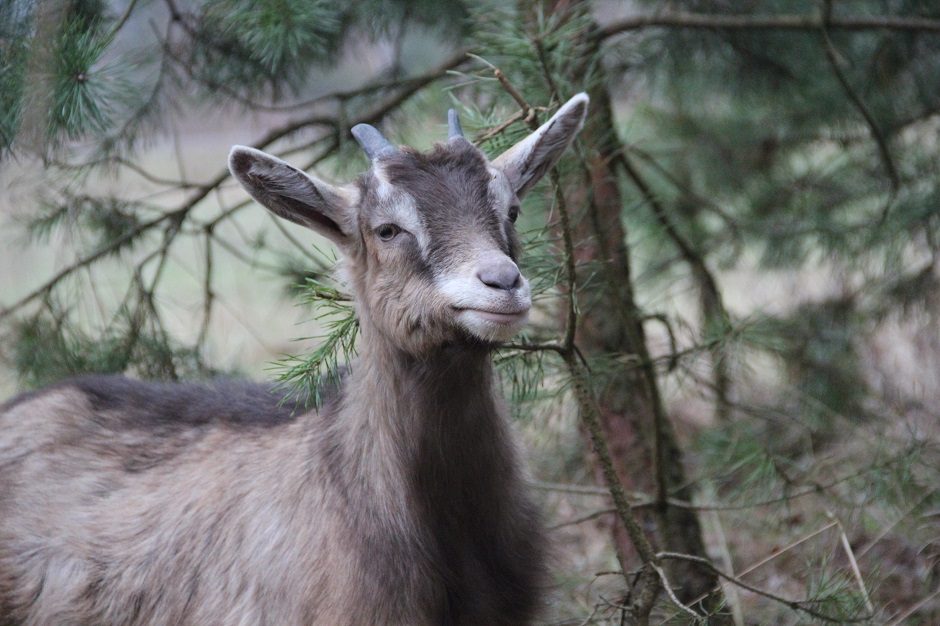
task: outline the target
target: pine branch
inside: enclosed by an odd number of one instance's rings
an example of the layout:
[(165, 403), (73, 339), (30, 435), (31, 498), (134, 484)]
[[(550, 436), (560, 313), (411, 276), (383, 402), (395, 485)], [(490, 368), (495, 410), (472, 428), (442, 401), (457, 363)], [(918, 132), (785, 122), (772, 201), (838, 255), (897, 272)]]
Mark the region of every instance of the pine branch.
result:
[[(79, 270), (110, 254), (134, 238), (156, 227), (168, 222), (182, 222), (193, 209), (230, 177), (226, 168), (205, 184), (196, 187), (194, 193), (177, 208), (142, 223), (113, 241), (67, 266), (30, 293), (0, 311), (0, 320), (4, 319), (27, 304), (51, 291), (61, 281)], [(449, 58), (432, 72), (426, 74), (366, 113), (345, 122), (349, 127), (358, 123), (375, 124), (427, 85), (445, 76), (448, 71), (465, 60), (465, 52)], [(312, 115), (289, 122), (282, 126), (271, 130), (253, 144), (260, 149), (310, 126), (324, 125), (336, 128), (342, 123), (338, 117), (318, 115)]]
[(839, 65), (838, 54), (828, 32), (831, 27), (831, 0), (825, 0), (824, 17), (820, 30), (826, 57), (830, 67), (846, 95), (863, 118), (868, 127), (877, 146), (880, 157), (890, 182), (890, 194), (881, 212), (881, 222), (885, 219), (900, 189), (900, 177), (890, 151), (885, 135), (860, 95), (853, 87)]
[[(660, 576), (659, 563), (654, 551), (627, 499), (613, 462), (601, 423), (601, 412), (592, 389), (589, 376), (575, 343), (575, 333), (578, 321), (576, 295), (578, 286), (572, 225), (565, 197), (561, 187), (557, 167), (553, 167), (550, 174), (563, 242), (563, 264), (565, 268), (565, 290), (566, 316), (560, 353), (567, 366), (581, 420), (587, 428), (594, 450), (597, 455), (618, 516), (645, 566), (632, 590), (636, 597), (633, 610), (638, 623), (646, 623), (663, 583), (664, 576)], [(524, 120), (533, 131), (539, 127), (537, 113), (499, 68), (487, 63), (504, 89), (526, 113)]]
[(682, 12), (664, 12), (654, 15), (634, 16), (617, 20), (604, 26), (597, 31), (596, 38), (603, 40), (627, 32), (659, 27), (680, 29), (817, 31), (824, 27), (835, 30), (857, 31), (886, 30), (940, 33), (940, 20), (930, 18), (885, 16), (834, 17), (826, 24), (821, 16), (788, 14), (772, 15), (725, 15)]
[(870, 621), (875, 615), (869, 614), (851, 618), (830, 616), (806, 605), (813, 603), (813, 600), (794, 601), (764, 590), (745, 582), (739, 577), (732, 576), (717, 568), (709, 559), (692, 555), (669, 552), (658, 552), (657, 557), (664, 560), (680, 560), (694, 563), (709, 570), (716, 575), (746, 590), (779, 603), (797, 611), (803, 612), (825, 622), (838, 624), (855, 623), (862, 623)]
[[(632, 163), (624, 150), (620, 148), (617, 152), (617, 160), (652, 210), (655, 218), (679, 251), (692, 270), (692, 275), (702, 292), (702, 302), (703, 324), (707, 326), (717, 322), (724, 325), (729, 317), (724, 305), (722, 295), (715, 278), (702, 257), (679, 231), (670, 218), (665, 208), (654, 193), (649, 185)], [(717, 346), (712, 355), (715, 378), (716, 404), (716, 416), (719, 421), (727, 421), (729, 413), (730, 376), (723, 356)]]

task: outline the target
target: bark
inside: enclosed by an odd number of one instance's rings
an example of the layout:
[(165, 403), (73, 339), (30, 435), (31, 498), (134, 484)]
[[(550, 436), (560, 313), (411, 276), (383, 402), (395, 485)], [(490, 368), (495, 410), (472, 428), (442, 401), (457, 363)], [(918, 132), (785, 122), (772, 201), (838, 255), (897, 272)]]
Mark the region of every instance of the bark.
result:
[[(575, 238), (580, 244), (576, 250), (579, 266), (605, 267), (606, 276), (592, 288), (580, 293), (581, 313), (576, 342), (588, 358), (612, 354), (634, 355), (637, 365), (629, 365), (614, 373), (598, 392), (603, 427), (618, 474), (626, 489), (654, 494), (658, 503), (639, 512), (645, 526), (660, 549), (707, 557), (702, 540), (699, 522), (694, 511), (669, 505), (666, 496), (688, 501), (692, 495), (687, 487), (682, 455), (671, 423), (662, 404), (656, 370), (651, 366), (640, 311), (636, 308), (626, 234), (621, 217), (624, 201), (612, 167), (621, 146), (612, 133), (614, 129), (609, 93), (603, 84), (591, 90), (592, 111), (589, 122), (581, 134), (582, 142), (590, 149), (584, 186), (573, 191), (571, 206), (583, 206), (588, 214), (576, 225)], [(688, 602), (719, 587), (716, 575), (692, 563), (668, 563), (667, 572), (679, 598)], [(625, 530), (618, 521), (612, 530), (619, 558), (625, 570), (637, 568), (639, 561)], [(599, 480), (601, 470), (595, 468)]]
[[(590, 88), (591, 110), (587, 124), (580, 136), (587, 158), (582, 184), (568, 190), (570, 207), (584, 212), (575, 222), (576, 260), (586, 273), (602, 268), (603, 280), (587, 283), (582, 275), (579, 285), (590, 285), (579, 292), (580, 315), (576, 343), (588, 359), (612, 354), (629, 355), (631, 364), (601, 378), (597, 393), (603, 430), (620, 480), (626, 489), (655, 494), (656, 504), (639, 511), (643, 525), (659, 549), (707, 557), (696, 512), (668, 504), (667, 496), (687, 501), (691, 499), (680, 449), (671, 423), (663, 405), (655, 369), (651, 365), (640, 311), (636, 307), (626, 232), (621, 218), (624, 201), (614, 168), (622, 148), (615, 134), (609, 90), (605, 84), (598, 82)], [(690, 563), (669, 562), (666, 571), (678, 597), (686, 603), (718, 589), (705, 607), (717, 607), (721, 602), (719, 581), (713, 573)], [(625, 571), (637, 568), (641, 563), (623, 525), (615, 521), (612, 531), (617, 554)], [(602, 472), (595, 459), (595, 474), (601, 483)], [(722, 617), (709, 623), (725, 623)]]

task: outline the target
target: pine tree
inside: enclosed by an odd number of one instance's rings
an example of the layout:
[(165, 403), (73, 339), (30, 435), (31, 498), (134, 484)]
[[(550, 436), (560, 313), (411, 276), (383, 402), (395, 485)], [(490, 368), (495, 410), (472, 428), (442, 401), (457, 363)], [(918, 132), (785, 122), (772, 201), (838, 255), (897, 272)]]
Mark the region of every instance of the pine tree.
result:
[[(642, 1), (617, 17), (609, 7), (573, 0), (503, 3), (291, 0), (13, 1), (0, 5), (0, 162), (8, 172), (43, 173), (22, 227), (39, 246), (70, 240), (74, 256), (17, 298), (2, 297), (3, 356), (28, 388), (79, 372), (113, 372), (168, 379), (220, 374), (211, 350), (221, 291), (219, 263), (237, 263), (276, 276), (309, 307), (323, 332), (315, 349), (275, 365), (288, 401), (314, 405), (355, 346), (357, 323), (341, 285), (327, 277), (335, 259), (328, 249), (311, 249), (278, 224), (279, 249), (263, 231), (246, 233), (247, 199), (228, 200), (225, 164), (200, 182), (154, 174), (145, 160), (152, 141), (168, 134), (178, 116), (239, 112), (259, 118), (266, 129), (253, 143), (301, 165), (349, 177), (366, 164), (347, 138), (355, 123), (387, 123), (400, 140), (427, 145), (444, 124), (431, 113), (459, 106), (467, 132), (490, 157), (525, 135), (571, 94), (585, 89), (592, 98), (590, 119), (575, 149), (523, 207), (524, 271), (531, 279), (541, 322), (496, 356), (520, 425), (545, 458), (533, 459), (547, 503), (566, 511), (557, 524), (609, 532), (604, 573), (561, 570), (549, 617), (560, 623), (759, 623), (936, 622), (938, 469), (935, 399), (940, 401), (937, 246), (940, 11), (928, 2), (764, 2), (758, 8), (713, 0), (686, 2), (681, 11)], [(319, 87), (349, 48), (388, 50), (391, 60), (359, 86)], [(167, 320), (167, 301), (182, 266), (200, 282), (195, 324), (186, 333)], [(150, 194), (121, 193), (129, 178), (150, 186)], [(114, 298), (96, 295), (103, 279), (120, 292)]]

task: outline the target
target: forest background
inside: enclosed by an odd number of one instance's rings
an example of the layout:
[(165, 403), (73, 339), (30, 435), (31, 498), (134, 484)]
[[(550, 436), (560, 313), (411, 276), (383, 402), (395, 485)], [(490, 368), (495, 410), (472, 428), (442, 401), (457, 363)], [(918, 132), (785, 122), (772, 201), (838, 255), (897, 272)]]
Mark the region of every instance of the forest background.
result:
[(224, 161), (231, 143), (253, 144), (338, 183), (350, 180), (368, 165), (347, 132), (360, 121), (379, 125), (393, 141), (424, 149), (445, 138), (446, 108), (457, 107), (468, 135), (493, 157), (580, 90), (592, 96), (588, 122), (573, 151), (525, 203), (519, 223), (526, 245), (522, 271), (532, 280), (537, 307), (531, 330), (495, 355), (556, 547), (544, 623), (940, 624), (940, 266), (940, 8), (926, 0), (612, 2), (579, 0), (492, 2), (269, 0), (11, 0), (0, 4), (0, 389), (4, 397), (79, 372), (117, 372), (167, 379), (241, 375), (279, 380), (286, 392), (316, 402), (318, 384), (355, 350), (355, 321), (340, 284), (329, 278), (336, 257), (324, 241), (266, 214), (229, 177)]

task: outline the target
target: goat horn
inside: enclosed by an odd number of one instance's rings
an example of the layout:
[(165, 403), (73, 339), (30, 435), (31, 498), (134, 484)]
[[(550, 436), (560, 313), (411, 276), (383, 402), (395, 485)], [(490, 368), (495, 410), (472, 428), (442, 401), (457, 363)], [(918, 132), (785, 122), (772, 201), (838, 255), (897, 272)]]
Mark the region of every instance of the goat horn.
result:
[(368, 124), (359, 124), (351, 128), (351, 133), (372, 162), (377, 158), (398, 152), (398, 149), (382, 135), (380, 131)]
[(448, 112), (449, 139), (464, 138), (463, 132), (456, 109), (449, 109)]

